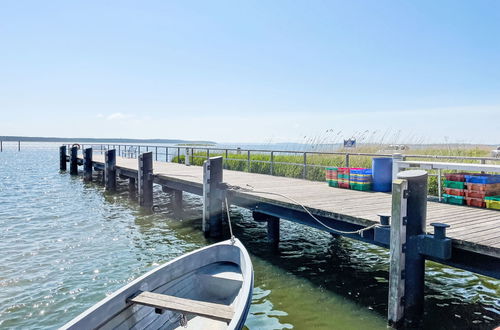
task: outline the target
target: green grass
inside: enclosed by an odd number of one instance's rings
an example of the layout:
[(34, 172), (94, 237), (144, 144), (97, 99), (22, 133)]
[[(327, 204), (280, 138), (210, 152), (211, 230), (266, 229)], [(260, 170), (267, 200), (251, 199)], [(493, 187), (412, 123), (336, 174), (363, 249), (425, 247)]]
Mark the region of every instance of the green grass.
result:
[[(302, 165), (304, 161), (303, 154), (294, 155), (274, 153), (274, 165), (271, 173), (271, 157), (270, 153), (251, 153), (250, 170), (248, 167), (248, 157), (246, 151), (242, 151), (241, 154), (233, 153), (229, 153), (227, 159), (224, 153), (211, 152), (209, 157), (224, 156), (224, 168), (230, 170), (241, 171), (264, 174), (272, 174), (278, 176), (297, 178), (303, 178), (304, 165)], [(321, 155), (307, 154), (307, 172), (306, 179), (316, 181), (325, 181), (325, 167), (342, 167), (346, 166), (344, 155)], [(474, 148), (470, 147), (468, 148), (430, 148), (406, 151), (406, 154), (415, 155), (431, 155), (450, 156), (473, 157), (489, 157), (489, 150), (480, 147)], [(371, 168), (372, 164), (372, 156), (362, 156), (350, 155), (349, 164), (350, 167)], [(191, 160), (191, 164), (201, 166), (206, 159), (206, 152), (195, 152)], [(429, 176), (429, 195), (438, 196), (438, 186), (437, 177)], [(359, 148), (355, 150), (340, 150), (340, 152), (375, 153), (380, 150), (380, 146)], [(453, 160), (453, 162), (480, 162), (467, 160), (462, 161), (458, 160)], [(411, 158), (411, 160), (432, 160), (423, 158)], [(185, 163), (185, 157), (181, 156), (181, 162)], [(175, 157), (172, 162), (177, 162), (179, 157)], [(448, 161), (444, 159), (440, 161)]]

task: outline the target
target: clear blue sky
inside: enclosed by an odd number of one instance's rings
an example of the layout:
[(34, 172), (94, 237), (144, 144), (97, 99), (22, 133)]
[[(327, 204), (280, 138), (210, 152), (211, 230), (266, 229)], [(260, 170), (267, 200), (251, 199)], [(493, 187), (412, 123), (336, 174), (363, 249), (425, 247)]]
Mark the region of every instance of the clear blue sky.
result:
[(500, 1), (379, 1), (39, 1), (5, 0), (0, 3), (0, 135), (18, 135), (202, 139), (223, 142), (263, 142), (300, 141), (306, 137), (323, 136), (328, 129), (338, 138), (362, 133), (374, 135), (390, 132), (402, 141), (500, 143)]

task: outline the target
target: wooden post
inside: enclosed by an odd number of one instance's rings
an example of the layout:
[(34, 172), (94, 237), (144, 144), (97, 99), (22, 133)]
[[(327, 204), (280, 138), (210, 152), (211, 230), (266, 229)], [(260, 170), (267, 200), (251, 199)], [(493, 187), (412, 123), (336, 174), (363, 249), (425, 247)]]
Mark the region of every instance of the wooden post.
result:
[(144, 207), (150, 208), (153, 204), (153, 163), (152, 152), (148, 152), (139, 155), (138, 162), (138, 169), (139, 167), (138, 176), (139, 204)]
[(20, 151), (21, 144), (19, 140), (18, 143), (18, 151)]
[(419, 236), (425, 233), (427, 206), (427, 172), (420, 170), (400, 172), (393, 186), (397, 191), (393, 193), (393, 201), (390, 254), (389, 307), (389, 323), (395, 326), (399, 325), (403, 322), (410, 327), (418, 327), (423, 315), (425, 274), (425, 258), (419, 251)]
[(390, 243), (390, 256), (389, 283), (388, 318), (388, 322), (390, 326), (399, 326), (404, 316), (404, 308), (403, 299), (405, 291), (405, 252), (404, 247), (406, 243), (406, 226), (407, 200), (404, 195), (404, 192), (407, 191), (407, 184), (406, 180), (394, 180), (392, 186), (392, 203)]
[(78, 149), (75, 145), (75, 147), (71, 147), (70, 152), (70, 174), (73, 175), (78, 175), (78, 162), (77, 164), (78, 159), (77, 158)]
[(115, 148), (110, 150), (105, 151), (105, 169), (104, 173), (105, 177), (105, 187), (107, 191), (116, 191), (116, 152)]
[(170, 196), (171, 203), (170, 203), (173, 210), (174, 216), (177, 219), (182, 217), (182, 213), (183, 209), (182, 202), (183, 194), (182, 190), (178, 190), (166, 187), (167, 186), (162, 186), (162, 191), (169, 194)]
[(392, 162), (393, 160), (392, 169), (392, 177), (393, 181), (397, 179), (397, 176), (399, 172), (399, 167), (398, 162), (403, 160), (403, 155), (399, 153), (394, 153), (392, 156)]
[(203, 208), (202, 229), (206, 236), (213, 237), (219, 237), (222, 235), (223, 203), (220, 190), (218, 186), (223, 182), (223, 157), (216, 157), (210, 158), (204, 162), (203, 169)]
[(61, 145), (59, 149), (60, 161), (60, 171), (66, 171), (67, 169), (67, 160), (66, 151), (66, 147), (64, 144), (62, 147)]
[(85, 149), (84, 150), (84, 160), (83, 164), (84, 172), (84, 181), (89, 182), (93, 181), (92, 180), (92, 174), (93, 166), (92, 159), (93, 153), (92, 148), (87, 148)]
[(280, 232), (280, 218), (273, 216), (269, 216), (268, 214), (267, 219), (267, 237), (269, 242), (276, 248), (279, 246)]
[(136, 179), (134, 178), (129, 178), (128, 185), (129, 197), (133, 199), (135, 199), (136, 195)]

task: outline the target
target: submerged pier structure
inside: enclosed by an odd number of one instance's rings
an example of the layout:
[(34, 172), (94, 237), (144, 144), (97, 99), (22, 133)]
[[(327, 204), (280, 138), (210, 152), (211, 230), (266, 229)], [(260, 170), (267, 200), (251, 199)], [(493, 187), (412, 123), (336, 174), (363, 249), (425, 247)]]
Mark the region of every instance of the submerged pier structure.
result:
[(388, 323), (393, 326), (418, 323), (424, 310), (425, 260), (430, 260), (495, 278), (500, 280), (500, 212), (488, 209), (470, 208), (428, 201), (427, 194), (427, 171), (413, 170), (396, 173), (392, 193), (365, 192), (328, 187), (325, 183), (308, 180), (229, 170), (224, 169), (224, 157), (210, 157), (209, 151), (204, 166), (189, 166), (177, 162), (158, 161), (158, 153), (134, 151), (133, 157), (131, 151), (118, 148), (118, 156), (115, 149), (93, 152), (91, 148), (83, 148), (81, 156), (77, 154), (77, 147), (71, 147), (69, 157), (65, 145), (60, 148), (60, 169), (66, 171), (66, 162), (70, 161), (70, 172), (74, 175), (78, 174), (78, 166), (83, 164), (83, 176), (86, 181), (92, 180), (92, 171), (99, 171), (103, 173), (106, 190), (116, 191), (116, 178), (128, 179), (130, 196), (137, 196), (141, 207), (153, 208), (153, 184), (161, 185), (164, 192), (173, 194), (177, 215), (182, 209), (182, 197), (184, 192), (201, 196), (203, 200), (202, 228), (206, 235), (217, 238), (223, 234), (223, 227), (225, 204), (234, 205), (251, 210), (255, 220), (267, 222), (269, 239), (275, 247), (279, 244), (280, 220), (292, 221), (321, 230), (390, 249), (389, 289), (388, 296)]

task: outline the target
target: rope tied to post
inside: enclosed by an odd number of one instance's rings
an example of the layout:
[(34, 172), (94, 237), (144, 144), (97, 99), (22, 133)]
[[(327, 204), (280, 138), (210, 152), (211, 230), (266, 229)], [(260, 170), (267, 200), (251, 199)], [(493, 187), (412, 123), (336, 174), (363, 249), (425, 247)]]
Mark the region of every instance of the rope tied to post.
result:
[(231, 221), (229, 208), (227, 198), (226, 196), (224, 197), (225, 201), (225, 206), (227, 214), (229, 227), (231, 239), (230, 237), (231, 243), (233, 246), (235, 242), (235, 237), (232, 230), (232, 226)]
[[(374, 224), (364, 228), (358, 230), (352, 231), (343, 231), (333, 228), (329, 226), (312, 214), (310, 210), (306, 206), (294, 199), (290, 197), (280, 193), (261, 191), (256, 190), (253, 186), (247, 184), (245, 185), (251, 188), (246, 188), (238, 186), (234, 186), (227, 184), (225, 184), (227, 190), (232, 191), (239, 191), (256, 193), (261, 194), (265, 194), (279, 196), (284, 198), (298, 205), (312, 218), (321, 225), (331, 231), (341, 234), (356, 234), (361, 235), (365, 231), (372, 229), (379, 226), (379, 224)], [(226, 199), (226, 210), (227, 208), (227, 197)], [(231, 236), (232, 234), (231, 226), (230, 224)]]

